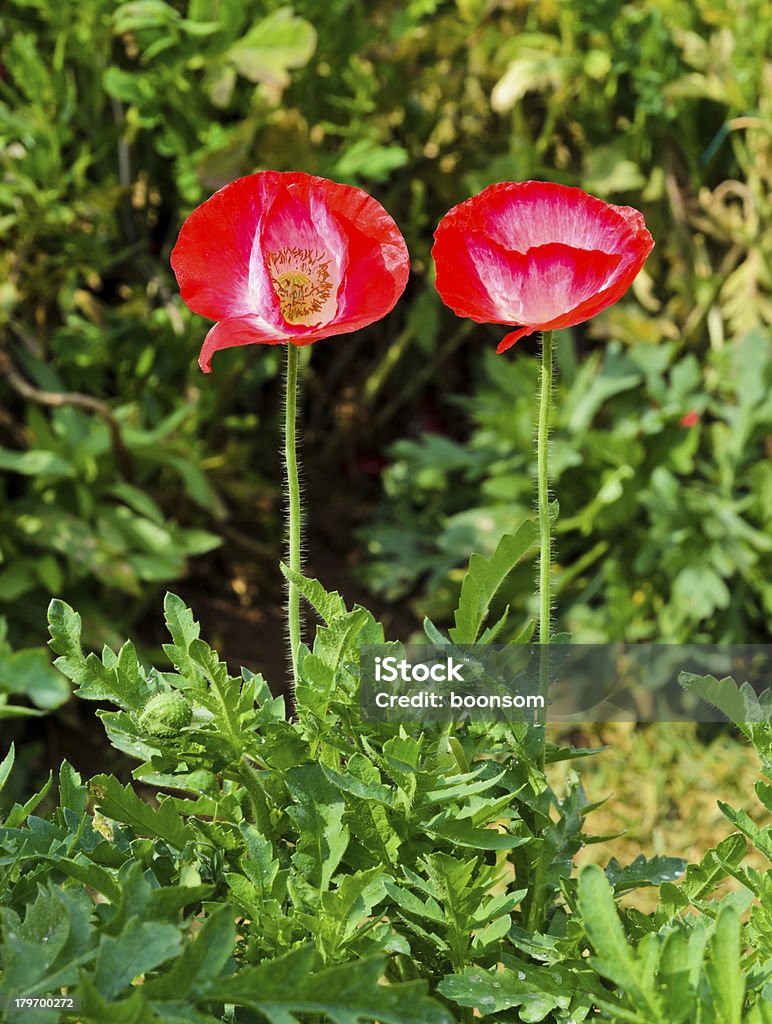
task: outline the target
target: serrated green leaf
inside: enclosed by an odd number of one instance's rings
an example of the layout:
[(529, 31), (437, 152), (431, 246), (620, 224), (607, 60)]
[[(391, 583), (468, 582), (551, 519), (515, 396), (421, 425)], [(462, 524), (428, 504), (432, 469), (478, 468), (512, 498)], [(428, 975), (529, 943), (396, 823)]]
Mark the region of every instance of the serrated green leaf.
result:
[(329, 625), (333, 620), (347, 614), (347, 609), (339, 593), (327, 591), (318, 580), (306, 577), (296, 572), (284, 563), (280, 563), (280, 569), (287, 580), (295, 585), (324, 622)]
[(591, 961), (601, 975), (608, 978), (621, 988), (639, 1011), (646, 1013), (651, 1021), (664, 1021), (665, 1016), (656, 991), (648, 984), (634, 951), (628, 943), (614, 904), (612, 888), (603, 871), (596, 865), (586, 865), (580, 872), (578, 883), (578, 903), (585, 931), (597, 954)]
[(83, 657), (81, 647), (81, 617), (68, 604), (58, 599), (52, 599), (48, 607), (48, 621), (51, 638), (49, 644), (56, 653), (68, 659), (72, 659), (76, 662), (81, 661)]
[(134, 649), (131, 643), (124, 645), (126, 652), (121, 662), (108, 647), (104, 649), (102, 661), (92, 652), (85, 658), (81, 648), (81, 618), (66, 602), (55, 599), (50, 602), (48, 613), (50, 639), (49, 644), (59, 656), (53, 664), (56, 668), (77, 685), (76, 694), (83, 699), (96, 700), (110, 700), (125, 710), (140, 710), (144, 702), (144, 695), (139, 688), (138, 669)]
[(53, 773), (49, 772), (48, 778), (42, 789), (33, 794), (23, 805), (16, 803), (9, 813), (4, 824), (6, 828), (16, 828), (22, 824), (32, 813), (44, 798), (51, 787), (53, 779)]
[(407, 735), (403, 727), (400, 727), (400, 735), (389, 739), (383, 746), (384, 756), (391, 767), (402, 773), (413, 773), (417, 771), (420, 765), (422, 742), (423, 737), (417, 738)]
[(130, 996), (122, 1000), (106, 1000), (93, 983), (89, 974), (84, 971), (80, 974), (79, 989), (81, 1000), (81, 1011), (84, 1018), (90, 1021), (108, 1021), (112, 1024), (158, 1024), (158, 1017), (142, 995), (141, 986), (133, 989)]
[(449, 645), (449, 638), (440, 631), (428, 617), (424, 617), (423, 624), (424, 631), (429, 641), (436, 646), (443, 648)]
[(408, 913), (434, 923), (444, 925), (445, 921), (445, 916), (436, 900), (431, 897), (424, 901), (408, 889), (397, 884), (392, 879), (384, 879), (384, 885), (387, 893), (400, 908)]
[(716, 708), (748, 735), (748, 727), (750, 723), (770, 722), (772, 718), (772, 690), (766, 690), (759, 697), (749, 684), (745, 683), (740, 687), (729, 677), (718, 680), (712, 675), (699, 676), (688, 672), (681, 672), (677, 680), (682, 686)]
[(385, 898), (384, 873), (380, 866), (343, 877), (336, 889), (322, 894), (318, 919), (312, 926), (327, 957), (334, 957), (347, 942), (352, 939), (371, 915), (373, 908)]
[(350, 830), (342, 823), (345, 806), (340, 790), (327, 780), (320, 765), (302, 765), (286, 773), (286, 784), (293, 800), (293, 805), (287, 808), (287, 813), (296, 825), (298, 834), (293, 862), (303, 877), (321, 892), (328, 887), (348, 845)]
[(368, 760), (359, 754), (354, 754), (350, 760), (349, 771), (345, 774), (339, 773), (322, 764), (322, 769), (327, 779), (339, 789), (360, 799), (373, 801), (391, 808), (394, 804), (394, 794), (390, 788), (375, 781), (366, 781), (355, 774), (358, 764)]
[[(3, 937), (2, 957), (4, 968), (0, 983), (0, 1017), (10, 1022), (34, 1020), (34, 1011), (21, 1011), (13, 1013), (11, 998), (50, 995), (63, 985), (74, 986), (78, 979), (78, 965), (93, 958), (92, 939), (89, 917), (92, 908), (91, 899), (82, 893), (49, 884), (40, 888), (34, 902), (29, 904), (24, 922), (20, 923), (15, 914), (8, 908), (0, 908)], [(46, 1021), (50, 1018), (50, 1011), (46, 1011)]]
[(615, 857), (610, 860), (605, 870), (607, 877), (617, 893), (644, 886), (658, 886), (664, 881), (673, 881), (684, 874), (687, 863), (684, 859), (661, 856), (647, 858), (642, 854), (623, 869)]
[[(681, 1024), (693, 1017), (696, 991), (696, 983), (701, 963), (701, 954), (702, 948), (693, 935), (679, 923), (666, 934), (658, 964), (658, 982), (663, 992), (663, 1000), (667, 1008), (668, 1018), (673, 1024)], [(699, 950), (700, 955), (695, 964), (695, 953)], [(697, 966), (696, 976), (694, 970)]]
[(119, 903), (121, 896), (121, 889), (110, 873), (104, 868), (96, 864), (58, 855), (46, 858), (57, 870), (104, 895), (113, 903)]
[(169, 921), (176, 922), (179, 918), (180, 912), (210, 898), (216, 891), (216, 887), (212, 885), (177, 884), (179, 885), (165, 885), (150, 891), (147, 898), (145, 915), (148, 919)]
[(735, 834), (722, 840), (715, 849), (708, 850), (698, 864), (691, 864), (687, 866), (685, 877), (678, 891), (682, 893), (687, 902), (691, 901), (696, 902), (709, 896), (727, 875), (729, 867), (737, 867), (745, 856), (747, 848), (745, 839), (740, 835)]
[(139, 798), (130, 785), (122, 786), (119, 781), (112, 776), (102, 774), (91, 779), (90, 789), (99, 810), (106, 816), (118, 822), (129, 825), (140, 835), (162, 838), (176, 848), (181, 850), (187, 842), (194, 838), (194, 833), (175, 810), (169, 798), (162, 799), (157, 809), (152, 807)]
[(253, 826), (246, 822), (241, 822), (239, 828), (246, 842), (246, 857), (242, 859), (242, 866), (262, 901), (270, 897), (280, 866), (279, 862), (275, 857), (272, 843), (266, 838)]
[(769, 826), (759, 827), (743, 809), (735, 809), (722, 801), (718, 801), (718, 805), (722, 812), (743, 834), (747, 836), (762, 854), (772, 863), (772, 830)]
[(192, 644), (199, 639), (200, 631), (200, 626), (195, 620), (192, 612), (178, 596), (170, 592), (165, 595), (164, 603), (165, 619), (168, 630), (173, 640), (173, 644), (164, 646), (164, 650), (174, 665), (184, 674), (195, 673), (196, 669), (189, 656), (189, 651)]
[(456, 800), (481, 793), (497, 785), (506, 773), (506, 769), (489, 778), (478, 778), (485, 771), (487, 766), (483, 765), (466, 775), (460, 775), (452, 777), (445, 786), (422, 794), (420, 801), (422, 807), (445, 802), (451, 800)]
[(365, 1021), (377, 1021), (381, 1024), (453, 1024), (446, 1010), (427, 996), (425, 982), (379, 984), (387, 961), (379, 957), (364, 959), (313, 972), (313, 951), (301, 949), (255, 967), (247, 968), (231, 978), (215, 983), (208, 997), (249, 1007), (264, 1015), (271, 1024), (290, 1024), (296, 1014), (315, 1014), (331, 1024), (361, 1024)]
[(464, 973), (445, 976), (438, 986), (438, 992), (462, 1006), (475, 1008), (485, 1014), (493, 1014), (516, 1007), (521, 1008), (519, 1019), (523, 1021), (542, 1021), (552, 1010), (568, 1008), (571, 1001), (571, 993), (566, 987), (565, 981), (555, 980), (554, 973), (561, 977), (562, 971), (551, 971), (544, 967), (535, 967), (522, 961), (516, 970), (509, 968), (492, 972), (470, 967)]
[(498, 850), (513, 849), (530, 841), (527, 837), (517, 837), (489, 828), (477, 828), (466, 819), (461, 820), (445, 820), (435, 824), (430, 822), (424, 826), (428, 834), (447, 840), (458, 846), (481, 850)]
[(371, 617), (365, 609), (356, 608), (351, 612), (333, 620), (329, 626), (321, 627), (317, 630), (313, 653), (333, 671), (337, 671), (342, 661), (348, 657), (354, 659), (358, 656), (358, 645), (356, 641), (363, 628)]
[(490, 560), (476, 553), (471, 556), (468, 571), (462, 584), (458, 607), (455, 613), (455, 627), (450, 630), (450, 639), (457, 644), (475, 644), (480, 628), (488, 613), (490, 603), (509, 573), (526, 554), (538, 538), (538, 527), (533, 521), (525, 521), (518, 529), (514, 536), (504, 534)]

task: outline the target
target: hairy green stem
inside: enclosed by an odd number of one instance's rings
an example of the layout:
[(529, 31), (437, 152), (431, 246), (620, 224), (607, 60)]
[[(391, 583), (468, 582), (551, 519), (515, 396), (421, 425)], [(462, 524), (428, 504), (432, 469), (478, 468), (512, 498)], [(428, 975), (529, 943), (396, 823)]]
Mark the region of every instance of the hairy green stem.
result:
[(553, 358), (552, 331), (545, 331), (543, 335), (541, 383), (537, 440), (538, 511), (540, 538), (539, 600), (539, 643), (548, 645), (550, 637), (550, 617), (551, 529), (549, 512), (548, 473), (548, 443), (549, 415), (553, 378)]
[[(548, 695), (549, 673), (549, 656), (546, 647), (550, 640), (551, 590), (551, 529), (549, 509), (549, 480), (548, 447), (549, 417), (553, 380), (553, 340), (551, 331), (545, 331), (543, 335), (542, 352), (541, 382), (537, 436), (537, 473), (538, 513), (540, 540), (539, 589), (539, 642), (542, 646), (540, 657), (540, 690), (546, 701)], [(540, 749), (540, 764), (543, 768), (544, 737)], [(546, 710), (540, 717), (540, 723), (543, 729), (546, 724)]]
[[(287, 346), (287, 364), (285, 402), (285, 451), (286, 497), (288, 513), (287, 531), (288, 543), (288, 564), (290, 569), (297, 573), (301, 572), (301, 510), (296, 431), (298, 387), (298, 366), (299, 350), (297, 346), (288, 341)], [(297, 686), (298, 676), (297, 662), (300, 643), (300, 595), (296, 585), (290, 581), (288, 588), (288, 620), (293, 679), (293, 685)]]

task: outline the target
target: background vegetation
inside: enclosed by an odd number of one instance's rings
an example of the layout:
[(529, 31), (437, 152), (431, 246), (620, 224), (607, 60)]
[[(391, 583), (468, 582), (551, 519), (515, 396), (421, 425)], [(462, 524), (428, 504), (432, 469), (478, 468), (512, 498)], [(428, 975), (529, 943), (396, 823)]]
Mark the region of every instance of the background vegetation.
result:
[[(388, 625), (405, 637), (428, 612), (439, 625), (449, 621), (470, 550), (493, 551), (499, 536), (533, 514), (532, 457), (536, 341), (525, 341), (503, 358), (492, 354), (500, 331), (459, 321), (436, 300), (430, 255), (433, 226), (450, 206), (495, 180), (537, 177), (582, 186), (602, 198), (641, 207), (658, 245), (628, 298), (594, 321), (560, 335), (552, 472), (560, 503), (556, 621), (578, 639), (768, 641), (772, 596), (772, 449), (770, 31), (761, 0), (659, 0), (649, 3), (488, 0), (352, 0), (136, 2), (7, 0), (0, 30), (0, 408), (0, 609), (7, 625), (0, 641), (0, 716), (12, 720), (64, 704), (71, 690), (44, 650), (45, 608), (52, 593), (79, 607), (88, 645), (119, 644), (133, 625), (152, 657), (161, 591), (179, 581), (226, 655), (268, 672), (275, 690), (284, 685), (279, 590), (275, 565), (280, 535), (277, 442), (279, 352), (248, 347), (219, 356), (212, 377), (202, 378), (194, 362), (207, 325), (181, 305), (167, 259), (180, 224), (190, 209), (227, 181), (260, 168), (299, 169), (364, 186), (384, 204), (405, 232), (414, 271), (404, 300), (386, 322), (308, 352), (305, 462), (312, 512), (307, 531), (311, 572), (351, 591), (374, 590)], [(529, 611), (533, 569), (527, 564), (513, 574), (506, 594), (516, 631)], [(25, 734), (58, 749), (49, 726), (25, 725)], [(84, 729), (70, 701), (58, 721)]]
[[(576, 184), (608, 200), (642, 207), (658, 245), (629, 298), (592, 323), (561, 335), (552, 469), (560, 498), (558, 616), (577, 638), (761, 640), (772, 608), (770, 513), (772, 506), (770, 292), (769, 26), (759, 2), (519, 3), (475, 0), (281, 5), (224, 0), (30, 3), (10, 0), (3, 20), (0, 98), (0, 222), (5, 240), (0, 277), (3, 508), (0, 601), (15, 645), (38, 644), (49, 593), (77, 600), (92, 641), (118, 640), (168, 583), (191, 571), (246, 605), (273, 596), (263, 583), (278, 540), (276, 485), (277, 351), (248, 349), (222, 355), (212, 378), (201, 378), (194, 359), (206, 326), (179, 302), (167, 255), (187, 211), (233, 177), (264, 167), (301, 169), (362, 185), (377, 196), (402, 226), (412, 255), (413, 275), (406, 299), (383, 325), (313, 350), (308, 375), (306, 466), (310, 480), (338, 480), (370, 554), (362, 578), (391, 602), (442, 619), (452, 608), (458, 573), (472, 549), (492, 550), (500, 533), (532, 513), (531, 438), (535, 373), (532, 342), (499, 359), (491, 355), (498, 331), (464, 324), (439, 305), (432, 286), (431, 232), (447, 207), (495, 180), (540, 177)], [(332, 497), (316, 506), (309, 526), (311, 559), (339, 520), (341, 503)], [(523, 606), (531, 589), (525, 573), (507, 595)], [(362, 561), (347, 532), (340, 556)], [(382, 469), (386, 495), (374, 518)]]
[[(772, 285), (771, 26), (763, 0), (378, 0), (133, 0), (5, 0), (0, 28), (0, 744), (0, 881), (7, 994), (85, 965), (89, 1020), (198, 1020), (193, 1009), (245, 998), (252, 1021), (270, 991), (288, 1022), (311, 969), (315, 994), (376, 997), (382, 1021), (467, 1021), (484, 1002), (495, 1020), (583, 1020), (602, 999), (612, 1020), (690, 1020), (767, 1024), (770, 902), (768, 877), (770, 786), (760, 780), (746, 813), (757, 762), (728, 730), (661, 726), (570, 737), (578, 747), (612, 743), (581, 775), (592, 800), (617, 794), (596, 816), (599, 832), (631, 831), (610, 846), (582, 848), (588, 801), (571, 765), (583, 750), (550, 744), (547, 779), (529, 763), (529, 733), (469, 729), (454, 752), (437, 735), (410, 739), (379, 728), (351, 737), (364, 751), (340, 765), (354, 690), (335, 633), (379, 635), (375, 620), (310, 587), (331, 625), (318, 633), (297, 722), (269, 697), (287, 684), (277, 552), (281, 541), (278, 441), (280, 351), (251, 347), (220, 354), (206, 379), (195, 362), (207, 325), (181, 304), (167, 258), (185, 215), (223, 183), (261, 168), (298, 169), (363, 186), (392, 213), (407, 238), (414, 270), (404, 299), (386, 322), (306, 351), (305, 433), (309, 574), (375, 604), (389, 636), (406, 640), (427, 613), (441, 630), (450, 623), (470, 551), (486, 553), (533, 514), (532, 450), (537, 340), (525, 340), (503, 358), (493, 353), (502, 331), (458, 321), (436, 298), (430, 254), (433, 228), (449, 207), (498, 179), (549, 178), (643, 210), (657, 246), (627, 298), (590, 323), (560, 334), (551, 467), (561, 509), (557, 525), (556, 626), (581, 640), (769, 642), (772, 607)], [(147, 660), (160, 665), (159, 607), (167, 586), (184, 594), (227, 662), (250, 667), (233, 680), (179, 601), (167, 603), (175, 673), (142, 669), (127, 634)], [(142, 709), (149, 694), (170, 688), (195, 705), (183, 737), (148, 733)], [(533, 564), (517, 565), (496, 600), (510, 605), (513, 636), (532, 612)], [(617, 919), (612, 899), (642, 885), (658, 891), (654, 917), (632, 908)], [(542, 899), (498, 892), (497, 857), (527, 884), (538, 878)], [(688, 951), (708, 950), (689, 993), (677, 973)], [(225, 903), (270, 926), (237, 936)], [(132, 756), (142, 798), (174, 787), (158, 814), (129, 788)], [(606, 861), (610, 850), (628, 867), (584, 868), (577, 886), (570, 862)], [(746, 730), (770, 776), (769, 733)], [(718, 913), (712, 894), (728, 875), (738, 892)], [(47, 605), (55, 595), (51, 618), (61, 675), (45, 646)], [(69, 699), (73, 686), (100, 709), (112, 746), (86, 703)], [(193, 943), (187, 924), (204, 906), (208, 920)], [(374, 906), (389, 924), (357, 931)], [(506, 993), (488, 971), (505, 955)], [(59, 773), (58, 808), (44, 776), (50, 766)], [(148, 984), (121, 1001), (132, 979), (146, 973)], [(387, 955), (393, 991), (376, 984)], [(107, 897), (96, 912), (79, 884)], [(260, 767), (253, 780), (240, 762), (245, 750)], [(569, 974), (579, 987), (573, 1003), (562, 1000)], [(693, 860), (680, 887), (674, 859)], [(293, 943), (315, 945), (270, 963)], [(244, 972), (232, 977), (234, 941)], [(510, 773), (500, 782), (491, 750)], [(336, 697), (321, 707), (319, 682)]]

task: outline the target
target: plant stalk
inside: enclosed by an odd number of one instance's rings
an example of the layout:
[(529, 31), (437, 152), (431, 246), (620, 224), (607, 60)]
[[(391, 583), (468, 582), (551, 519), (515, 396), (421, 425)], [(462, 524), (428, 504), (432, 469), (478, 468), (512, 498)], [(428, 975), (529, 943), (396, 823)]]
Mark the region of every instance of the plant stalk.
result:
[[(540, 661), (540, 692), (546, 699), (548, 695), (549, 675), (549, 659), (547, 647), (550, 639), (551, 593), (551, 528), (549, 510), (549, 474), (548, 449), (549, 417), (553, 383), (553, 340), (552, 331), (544, 331), (542, 349), (541, 383), (537, 437), (537, 471), (538, 515), (540, 540), (539, 593), (539, 642), (541, 646)], [(546, 710), (539, 718), (543, 729), (546, 725)], [(544, 739), (541, 745), (541, 767), (543, 767)]]
[[(287, 362), (285, 404), (285, 456), (288, 560), (289, 568), (297, 573), (301, 573), (301, 506), (298, 467), (296, 426), (297, 420), (298, 376), (299, 348), (294, 344), (287, 341)], [(300, 595), (296, 585), (291, 581), (288, 586), (288, 624), (294, 689), (298, 681), (298, 669), (297, 665), (301, 635), (300, 608)]]
[(552, 331), (545, 331), (543, 335), (541, 384), (537, 441), (538, 512), (540, 539), (539, 606), (539, 643), (549, 644), (551, 607), (550, 590), (551, 562), (551, 529), (549, 513), (549, 500), (548, 439), (550, 406), (553, 381), (553, 356)]

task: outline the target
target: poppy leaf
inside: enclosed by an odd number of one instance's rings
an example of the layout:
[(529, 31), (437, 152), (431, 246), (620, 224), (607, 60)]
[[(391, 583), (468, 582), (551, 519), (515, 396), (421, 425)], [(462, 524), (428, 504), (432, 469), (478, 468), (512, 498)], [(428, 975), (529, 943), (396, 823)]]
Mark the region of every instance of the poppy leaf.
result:
[(475, 644), (480, 628), (487, 615), (491, 601), (508, 575), (528, 552), (538, 538), (538, 527), (530, 520), (521, 524), (514, 536), (504, 534), (490, 560), (476, 553), (471, 556), (468, 572), (462, 585), (458, 608), (455, 614), (455, 627), (449, 631), (451, 639), (455, 644)]

